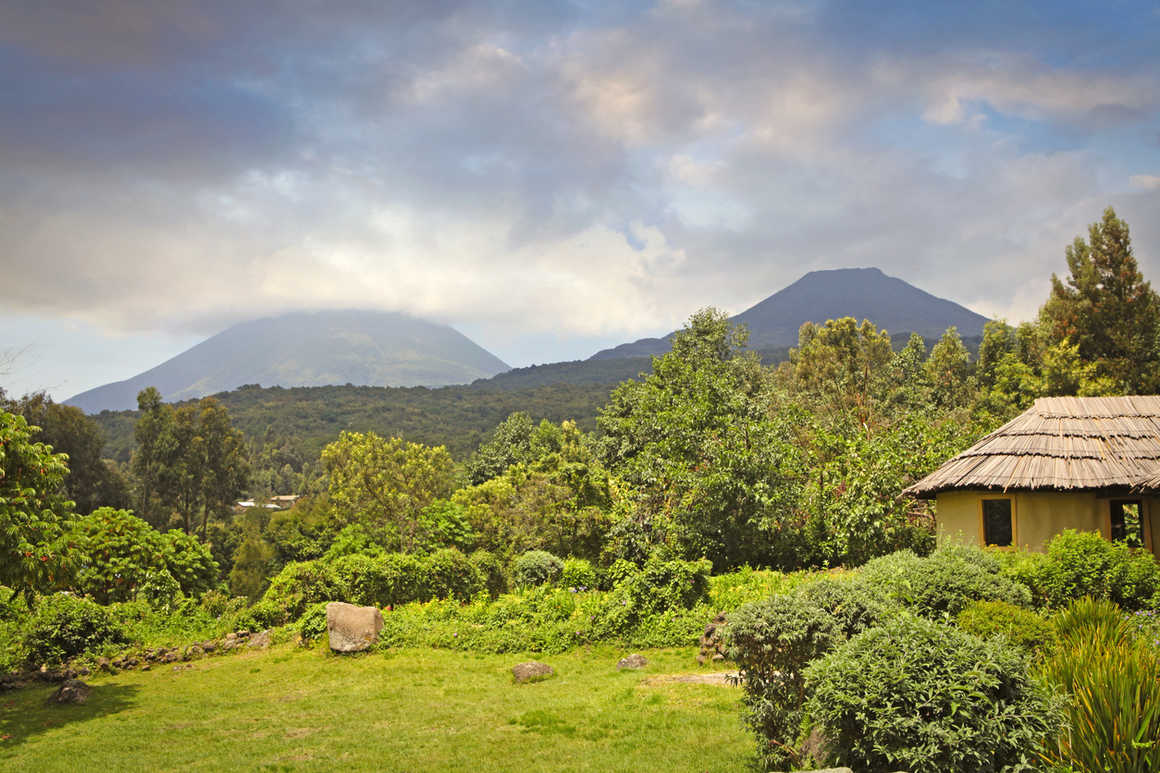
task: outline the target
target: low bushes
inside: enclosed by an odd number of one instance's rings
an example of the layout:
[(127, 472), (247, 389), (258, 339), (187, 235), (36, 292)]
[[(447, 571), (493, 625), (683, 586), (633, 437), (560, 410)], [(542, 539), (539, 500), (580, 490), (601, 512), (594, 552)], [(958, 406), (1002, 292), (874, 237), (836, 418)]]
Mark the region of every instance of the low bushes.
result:
[(1001, 601), (1025, 607), (1031, 604), (1031, 595), (1026, 587), (1002, 573), (1002, 566), (998, 560), (977, 548), (953, 545), (939, 547), (928, 558), (921, 558), (909, 551), (902, 551), (870, 561), (858, 572), (855, 581), (882, 595), (907, 607), (916, 614), (931, 619), (948, 619), (957, 616), (968, 603), (977, 600)]
[(124, 627), (117, 622), (109, 609), (89, 600), (62, 593), (40, 599), (22, 632), (21, 646), (28, 664), (33, 666), (42, 664), (57, 665), (79, 655), (96, 651), (105, 646), (126, 643), (128, 639)]
[(1050, 622), (1036, 612), (1001, 601), (976, 601), (967, 605), (958, 615), (957, 624), (960, 629), (981, 638), (989, 638), (999, 635), (1028, 652), (1039, 651), (1055, 644), (1055, 632)]
[(860, 770), (906, 770), (914, 772), (1037, 770), (1037, 752), (1043, 743), (1055, 737), (1062, 725), (1058, 703), (1041, 683), (1029, 678), (1026, 657), (1000, 639), (985, 641), (964, 632), (910, 615), (899, 615), (858, 635), (805, 669), (805, 680), (810, 694), (806, 712), (825, 740), (828, 761)]
[(561, 574), (564, 568), (563, 562), (552, 554), (542, 550), (530, 550), (521, 555), (515, 562), (513, 575), (516, 585), (520, 587), (531, 587), (554, 583)]
[(1052, 539), (1046, 554), (1018, 552), (999, 557), (1004, 562), (1004, 573), (1027, 586), (1031, 590), (1036, 606), (1062, 608), (1073, 600), (1085, 597), (1108, 599), (1129, 610), (1145, 609), (1160, 603), (1160, 565), (1150, 553), (1106, 540), (1099, 533), (1068, 530)]

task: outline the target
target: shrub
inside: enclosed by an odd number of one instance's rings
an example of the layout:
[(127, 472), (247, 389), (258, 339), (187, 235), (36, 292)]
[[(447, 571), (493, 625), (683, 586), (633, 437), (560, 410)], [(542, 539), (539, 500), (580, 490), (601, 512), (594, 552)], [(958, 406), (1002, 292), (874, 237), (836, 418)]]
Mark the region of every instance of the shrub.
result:
[(823, 578), (814, 582), (803, 585), (797, 591), (805, 600), (821, 609), (831, 616), (847, 639), (879, 623), (898, 605), (883, 597), (865, 584), (828, 578)]
[(330, 565), (320, 561), (291, 562), (273, 579), (259, 604), (265, 603), (282, 609), (282, 621), (297, 619), (304, 611), (307, 605), (321, 601), (342, 600), (342, 589), (334, 570)]
[(639, 565), (626, 559), (617, 559), (604, 571), (603, 575), (600, 579), (600, 587), (604, 590), (610, 590), (626, 580), (636, 575), (639, 570)]
[(1021, 606), (1030, 605), (1030, 591), (1001, 573), (1001, 564), (994, 557), (975, 547), (948, 545), (939, 548), (926, 558), (921, 558), (909, 551), (902, 551), (870, 561), (859, 571), (856, 582), (904, 605), (917, 614), (930, 619), (954, 618), (969, 602), (977, 600), (998, 600)]
[(559, 576), (563, 569), (563, 562), (552, 554), (542, 550), (532, 550), (526, 552), (517, 559), (515, 563), (514, 572), (516, 585), (520, 587), (531, 587), (554, 582)]
[(1053, 607), (1064, 607), (1069, 601), (1085, 596), (1101, 599), (1110, 599), (1127, 609), (1145, 609), (1160, 587), (1160, 566), (1152, 556), (1146, 552), (1106, 540), (1098, 532), (1079, 532), (1067, 530), (1049, 542), (1047, 564), (1041, 576), (1042, 594)]
[(1067, 691), (1070, 697), (1066, 710), (1069, 728), (1055, 744), (1049, 744), (1043, 756), (1048, 763), (1067, 769), (1117, 771), (1160, 771), (1160, 651), (1149, 640), (1139, 641), (1133, 626), (1115, 605), (1105, 601), (1085, 599), (1071, 605), (1057, 616), (1056, 625), (1061, 642), (1044, 664), (1043, 672), (1050, 681)]
[(777, 596), (742, 606), (731, 615), (725, 633), (728, 655), (739, 666), (746, 710), (746, 722), (758, 736), (758, 754), (760, 762), (770, 768), (801, 762), (796, 749), (799, 738), (806, 692), (803, 672), (808, 663), (829, 651), (845, 639), (835, 618), (797, 593)]
[(22, 646), (29, 664), (59, 664), (79, 655), (96, 652), (104, 645), (126, 643), (127, 633), (114, 619), (108, 610), (92, 601), (63, 593), (58, 593), (40, 600), (24, 628), (22, 639)]
[[(275, 600), (264, 598), (248, 608), (241, 611), (234, 620), (233, 627), (239, 630), (259, 631), (283, 625), (295, 619), (296, 615), (288, 610), (298, 608), (293, 606), (289, 607)], [(304, 601), (301, 607), (305, 607)]]
[(976, 601), (967, 605), (957, 616), (957, 625), (961, 630), (981, 638), (990, 638), (1001, 634), (1011, 643), (1027, 651), (1037, 651), (1054, 644), (1055, 632), (1050, 623), (1036, 612), (1001, 601)]
[(169, 611), (181, 596), (181, 588), (177, 581), (167, 569), (163, 569), (148, 573), (138, 592), (138, 596), (156, 610)]
[(430, 555), (426, 561), (428, 582), (427, 589), (428, 598), (452, 598), (462, 601), (467, 601), (484, 588), (484, 580), (479, 571), (461, 551), (452, 547), (439, 550)]
[(484, 550), (477, 550), (468, 557), (470, 561), (480, 574), (483, 580), (484, 587), (493, 599), (508, 590), (508, 582), (502, 561), (491, 552)]
[(77, 521), (73, 526), (68, 538), (73, 545), (77, 563), (76, 588), (100, 603), (129, 600), (135, 597), (138, 588), (150, 570), (165, 567), (166, 547), (159, 533), (148, 524), (128, 511), (102, 507)]
[(1059, 731), (1061, 720), (1058, 704), (1045, 686), (1029, 677), (1026, 656), (1000, 639), (985, 641), (959, 630), (909, 615), (900, 615), (857, 636), (806, 668), (807, 713), (827, 742), (831, 762), (861, 770), (907, 770), (913, 772), (1033, 770), (1040, 746)]
[(669, 609), (689, 609), (708, 598), (711, 564), (708, 560), (694, 561), (671, 560), (665, 561), (654, 556), (641, 569), (620, 582), (617, 587), (624, 591), (638, 614), (657, 614)]
[(196, 538), (180, 530), (172, 530), (161, 535), (163, 551), (164, 567), (177, 582), (182, 593), (189, 596), (198, 597), (215, 587), (219, 578), (219, 566), (213, 558), (210, 548)]
[(235, 614), (245, 607), (246, 599), (242, 597), (231, 597), (222, 591), (214, 590), (203, 595), (200, 600), (199, 605), (202, 611), (210, 617), (216, 619)]
[(376, 555), (385, 552), (379, 540), (361, 523), (348, 524), (335, 536), (334, 540), (323, 556), (323, 560), (327, 562), (333, 562), (343, 557), (356, 554)]
[(574, 588), (581, 590), (596, 589), (598, 582), (597, 572), (590, 562), (581, 558), (569, 558), (564, 561), (562, 571), (558, 583), (561, 587)]
[(326, 607), (328, 602), (319, 602), (309, 606), (300, 618), (296, 621), (294, 628), (301, 637), (304, 643), (310, 643), (320, 639), (327, 634), (327, 620)]

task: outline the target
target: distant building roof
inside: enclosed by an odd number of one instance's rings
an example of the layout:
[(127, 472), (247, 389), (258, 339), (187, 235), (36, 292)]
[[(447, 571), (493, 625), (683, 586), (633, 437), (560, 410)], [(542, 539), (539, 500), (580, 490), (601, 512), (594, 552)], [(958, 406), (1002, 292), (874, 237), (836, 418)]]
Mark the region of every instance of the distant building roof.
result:
[(1160, 395), (1112, 397), (1049, 397), (1037, 399), (1030, 409), (990, 434), (903, 492), (924, 499), (945, 491), (958, 489), (1025, 490), (1079, 490), (1133, 488), (1147, 491), (1160, 490)]

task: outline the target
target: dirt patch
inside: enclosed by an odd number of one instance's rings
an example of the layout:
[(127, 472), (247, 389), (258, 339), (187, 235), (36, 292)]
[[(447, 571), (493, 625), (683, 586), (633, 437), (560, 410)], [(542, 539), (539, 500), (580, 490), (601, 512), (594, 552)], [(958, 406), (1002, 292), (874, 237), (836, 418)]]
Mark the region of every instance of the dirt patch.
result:
[(656, 675), (643, 680), (640, 684), (644, 686), (657, 686), (676, 683), (705, 684), (723, 686), (734, 686), (738, 683), (730, 679), (736, 680), (737, 672), (711, 672), (709, 673), (694, 673), (678, 674)]

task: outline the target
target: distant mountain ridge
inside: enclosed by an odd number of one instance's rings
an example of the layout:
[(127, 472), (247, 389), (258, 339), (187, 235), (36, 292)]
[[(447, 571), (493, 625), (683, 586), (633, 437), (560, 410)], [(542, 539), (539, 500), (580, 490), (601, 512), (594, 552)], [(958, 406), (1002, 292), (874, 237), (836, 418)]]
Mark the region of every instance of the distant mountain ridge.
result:
[[(987, 318), (956, 303), (933, 295), (897, 278), (886, 275), (879, 268), (849, 268), (810, 272), (788, 286), (732, 318), (732, 322), (746, 324), (750, 332), (749, 347), (759, 351), (779, 350), (797, 345), (799, 328), (806, 320), (824, 324), (826, 320), (850, 316), (859, 320), (868, 319), (894, 336), (916, 333), (928, 340), (940, 338), (948, 326), (956, 326), (962, 338), (980, 337)], [(670, 349), (671, 333), (663, 338), (646, 338), (598, 352), (590, 359), (631, 358), (662, 354)]]
[(339, 311), (299, 312), (241, 323), (233, 326), (165, 362), (134, 377), (85, 391), (64, 401), (89, 413), (136, 408), (136, 394), (147, 386), (156, 386), (167, 402), (226, 392), (247, 384), (290, 387), (350, 384), (376, 386), (437, 386), (468, 383), (510, 370), (508, 365), (454, 329), (398, 313), (347, 310)]

